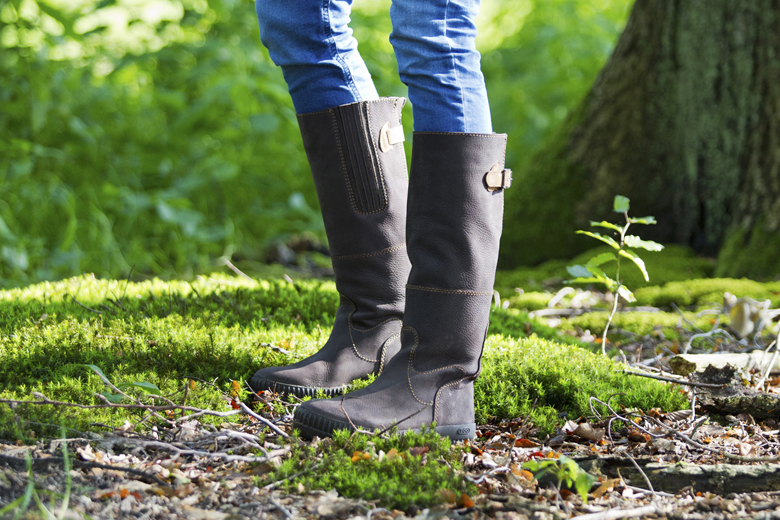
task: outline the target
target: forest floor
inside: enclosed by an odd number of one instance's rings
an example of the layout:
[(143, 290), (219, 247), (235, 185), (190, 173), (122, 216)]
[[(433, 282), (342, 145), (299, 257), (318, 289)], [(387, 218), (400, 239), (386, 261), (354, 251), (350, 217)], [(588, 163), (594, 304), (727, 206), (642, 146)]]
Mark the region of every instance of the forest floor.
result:
[[(496, 302), (481, 375), (475, 388), (479, 427), (475, 441), (452, 444), (430, 433), (409, 436), (364, 434), (304, 442), (290, 428), (292, 412), (300, 401), (268, 393), (252, 394), (243, 382), (258, 367), (285, 363), (312, 352), (327, 334), (338, 297), (330, 282), (295, 279), (268, 281), (220, 276), (185, 282), (100, 281), (88, 276), (0, 292), (0, 364), (11, 367), (0, 378), (0, 518), (248, 518), (417, 519), (688, 518), (780, 518), (780, 380), (775, 369), (773, 309), (780, 299), (777, 284), (723, 279), (673, 281), (636, 290), (637, 305), (623, 308), (612, 324), (604, 357), (599, 340), (607, 320), (608, 294), (541, 285)], [(702, 356), (744, 353), (762, 350), (769, 363), (751, 361), (736, 369), (689, 366)], [(734, 308), (744, 309), (753, 329), (741, 337), (747, 326)]]

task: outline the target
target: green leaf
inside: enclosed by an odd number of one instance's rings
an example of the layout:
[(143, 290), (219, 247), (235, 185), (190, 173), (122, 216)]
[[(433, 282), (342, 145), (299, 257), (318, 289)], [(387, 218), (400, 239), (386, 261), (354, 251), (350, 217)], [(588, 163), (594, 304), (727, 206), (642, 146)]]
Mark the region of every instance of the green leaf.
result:
[(610, 252), (605, 252), (607, 253), (602, 253), (590, 258), (586, 264), (586, 267), (600, 266), (608, 262), (616, 259), (615, 254)]
[(103, 381), (107, 383), (109, 382), (109, 380), (105, 375), (100, 368), (95, 365), (89, 364), (83, 364), (83, 366), (85, 366), (96, 372)]
[(639, 268), (642, 273), (644, 277), (645, 281), (649, 281), (649, 276), (646, 270), (645, 264), (643, 260), (631, 251), (627, 250), (620, 250), (619, 253), (622, 256), (629, 259)]
[(601, 227), (613, 230), (619, 233), (622, 231), (622, 228), (616, 225), (606, 221), (596, 222), (591, 220), (590, 225), (593, 227)]
[(123, 383), (116, 385), (118, 389), (123, 389), (127, 387), (133, 387), (138, 388), (146, 393), (160, 395), (161, 393), (160, 389), (155, 385), (151, 383), (147, 382), (131, 382), (129, 383)]
[(615, 249), (620, 249), (619, 244), (613, 239), (611, 237), (605, 236), (599, 233), (592, 232), (581, 230), (579, 230), (575, 233), (586, 235), (601, 241), (609, 245)]
[(620, 213), (624, 213), (628, 211), (630, 207), (629, 200), (626, 196), (616, 195), (614, 199), (613, 208), (615, 212)]
[(592, 275), (588, 268), (582, 265), (575, 265), (573, 266), (567, 266), (566, 269), (568, 273), (572, 276), (576, 278), (581, 277), (588, 277)]
[(604, 284), (607, 288), (611, 290), (617, 283), (609, 277), (603, 270), (598, 267), (594, 266), (588, 266), (588, 269), (600, 283)]
[(627, 302), (631, 303), (636, 302), (636, 299), (632, 292), (627, 288), (626, 287), (621, 285), (618, 289), (618, 294), (624, 298)]
[(629, 222), (633, 224), (643, 224), (648, 225), (655, 224), (657, 223), (655, 217), (651, 216), (646, 216), (648, 217), (643, 217), (639, 218), (633, 217), (629, 219)]
[(567, 280), (564, 281), (565, 284), (580, 283), (603, 283), (602, 281), (595, 277), (578, 277), (573, 279)]
[(110, 402), (116, 404), (120, 403), (124, 398), (125, 397), (120, 394), (113, 394), (106, 392), (102, 392), (101, 395), (102, 395)]
[(629, 247), (636, 248), (641, 248), (650, 251), (661, 251), (664, 246), (656, 242), (652, 241), (647, 241), (643, 240), (636, 236), (632, 235), (627, 235), (624, 240), (625, 245)]
[(587, 498), (588, 492), (593, 485), (598, 479), (589, 473), (585, 471), (580, 468), (575, 480), (575, 487), (578, 493), (581, 497), (584, 503), (587, 504)]

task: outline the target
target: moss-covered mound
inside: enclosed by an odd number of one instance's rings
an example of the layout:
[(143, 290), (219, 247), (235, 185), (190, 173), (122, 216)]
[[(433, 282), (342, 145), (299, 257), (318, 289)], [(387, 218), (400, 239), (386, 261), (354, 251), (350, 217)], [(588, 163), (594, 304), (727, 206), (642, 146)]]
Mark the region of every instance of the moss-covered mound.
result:
[[(236, 277), (216, 275), (191, 282), (157, 280), (134, 283), (83, 276), (56, 283), (47, 283), (0, 292), (0, 365), (14, 369), (0, 371), (0, 399), (30, 399), (35, 391), (54, 399), (85, 404), (101, 404), (94, 394), (107, 391), (97, 374), (83, 365), (97, 365), (113, 383), (149, 381), (173, 400), (179, 400), (186, 384), (195, 386), (189, 391), (188, 404), (224, 410), (232, 381), (244, 382), (259, 367), (286, 364), (314, 352), (327, 338), (339, 299), (333, 283), (313, 280), (290, 281), (271, 279), (254, 281)], [(538, 407), (531, 419), (549, 432), (554, 426), (558, 410), (577, 415), (588, 413), (587, 398), (626, 391), (626, 405), (676, 407), (683, 402), (663, 384), (625, 380), (614, 364), (583, 349), (563, 344), (578, 341), (515, 309), (494, 311), (476, 392), (479, 420), (520, 416), (530, 411), (529, 403), (538, 398)], [(49, 436), (58, 435), (60, 423), (80, 432), (96, 428), (96, 424), (115, 426), (142, 418), (140, 412), (129, 410), (85, 410), (55, 406), (20, 405), (14, 410), (0, 403), (0, 436), (21, 438), (30, 430)]]

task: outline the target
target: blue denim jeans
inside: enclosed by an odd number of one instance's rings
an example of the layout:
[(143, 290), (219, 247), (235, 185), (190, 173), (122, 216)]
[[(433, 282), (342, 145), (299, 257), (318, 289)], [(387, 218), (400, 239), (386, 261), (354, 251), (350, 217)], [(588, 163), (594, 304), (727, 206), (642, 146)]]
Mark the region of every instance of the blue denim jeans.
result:
[[(490, 133), (492, 129), (486, 88), (480, 68), (480, 55), (475, 46), (476, 30), (475, 21), (481, 0), (393, 0), (390, 12), (393, 28), (390, 38), (398, 61), (400, 78), (408, 87), (408, 95), (413, 107), (415, 131)], [(378, 94), (349, 27), (352, 0), (255, 0), (262, 42), (268, 49), (273, 62), (281, 67), (297, 112), (303, 114), (359, 101), (378, 99)]]

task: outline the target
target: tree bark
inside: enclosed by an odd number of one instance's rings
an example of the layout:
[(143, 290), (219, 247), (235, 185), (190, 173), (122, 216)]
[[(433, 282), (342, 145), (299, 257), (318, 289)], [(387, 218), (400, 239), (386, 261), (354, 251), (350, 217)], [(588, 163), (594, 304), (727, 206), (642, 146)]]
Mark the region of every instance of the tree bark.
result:
[[(640, 235), (663, 242), (687, 245), (702, 254), (719, 255), (719, 274), (774, 276), (780, 269), (780, 0), (637, 0), (614, 52), (584, 100), (520, 178), (516, 188), (507, 192), (507, 222), (502, 254), (502, 266), (535, 263), (549, 258), (569, 257), (595, 245), (585, 238), (572, 236), (575, 230), (587, 227), (589, 220), (612, 219), (611, 202), (616, 193), (630, 197), (633, 216), (655, 215), (659, 225), (639, 230)], [(773, 255), (766, 252), (768, 244), (774, 248)]]

